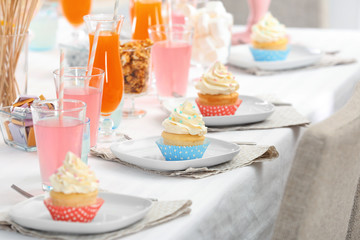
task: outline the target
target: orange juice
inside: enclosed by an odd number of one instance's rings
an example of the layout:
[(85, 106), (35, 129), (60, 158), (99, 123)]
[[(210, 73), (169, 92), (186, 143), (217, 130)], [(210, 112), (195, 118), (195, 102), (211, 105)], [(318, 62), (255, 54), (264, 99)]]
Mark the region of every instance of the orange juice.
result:
[(134, 13), (134, 0), (130, 0), (129, 3), (129, 9), (130, 21), (131, 25), (133, 23)]
[(149, 38), (148, 28), (153, 25), (162, 24), (163, 20), (161, 12), (161, 0), (135, 0), (134, 5), (134, 14), (132, 28), (132, 39), (144, 40)]
[[(119, 45), (119, 34), (114, 32), (108, 31), (101, 31), (99, 37), (95, 55), (94, 64), (93, 66), (105, 70), (105, 75), (103, 89), (101, 111), (102, 115), (108, 115), (112, 113), (118, 106), (122, 98), (124, 82), (123, 78), (122, 67), (120, 60)], [(92, 46), (94, 37), (94, 33), (89, 33), (90, 42), (90, 46)], [(105, 52), (107, 52), (107, 69), (105, 66)], [(91, 49), (90, 54), (91, 56)]]
[(83, 17), (88, 14), (90, 13), (91, 7), (91, 0), (61, 0), (62, 11), (67, 20), (75, 27), (79, 26), (84, 22)]

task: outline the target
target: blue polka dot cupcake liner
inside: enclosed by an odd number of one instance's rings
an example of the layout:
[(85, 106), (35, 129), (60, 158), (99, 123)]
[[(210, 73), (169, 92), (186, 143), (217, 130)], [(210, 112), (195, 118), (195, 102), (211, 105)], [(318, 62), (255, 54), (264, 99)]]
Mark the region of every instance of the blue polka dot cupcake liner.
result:
[(178, 161), (189, 160), (193, 159), (202, 158), (206, 150), (210, 143), (209, 139), (205, 139), (204, 144), (200, 145), (192, 146), (182, 146), (166, 145), (163, 143), (163, 139), (162, 138), (156, 141), (156, 142), (162, 154), (168, 162), (169, 161)]
[(289, 46), (286, 50), (272, 50), (256, 49), (252, 47), (250, 47), (250, 50), (252, 54), (255, 61), (281, 61), (286, 59), (290, 51), (290, 50)]

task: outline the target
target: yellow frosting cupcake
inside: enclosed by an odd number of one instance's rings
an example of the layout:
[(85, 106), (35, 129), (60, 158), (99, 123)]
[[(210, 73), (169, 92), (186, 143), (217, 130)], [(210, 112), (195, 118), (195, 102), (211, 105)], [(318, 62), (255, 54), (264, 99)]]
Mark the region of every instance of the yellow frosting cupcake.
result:
[(226, 67), (220, 62), (216, 62), (207, 72), (203, 74), (200, 80), (195, 87), (199, 90), (198, 94), (198, 98), (196, 100), (198, 106), (203, 116), (214, 116), (233, 115), (241, 103), (241, 100), (239, 100), (237, 90), (239, 89), (239, 85), (232, 73), (228, 71)]
[(88, 206), (95, 203), (97, 198), (98, 190), (98, 181), (93, 171), (90, 170), (88, 166), (79, 158), (75, 155), (70, 152), (66, 154), (66, 158), (63, 164), (57, 171), (57, 172), (50, 177), (50, 182), (53, 188), (50, 192), (50, 196), (52, 200), (52, 204), (55, 206), (74, 207)]
[(286, 29), (284, 25), (279, 23), (279, 21), (275, 18), (268, 12), (257, 24), (253, 25), (252, 30), (251, 40), (252, 44), (255, 49), (274, 50), (287, 50), (288, 39), (286, 33)]
[(163, 137), (156, 141), (157, 144), (166, 161), (180, 161), (201, 158), (206, 150), (210, 143), (210, 140), (205, 138), (207, 131), (201, 114), (197, 111), (196, 106), (188, 101), (186, 101), (178, 107), (174, 109), (169, 118), (165, 119), (162, 124), (165, 129), (161, 135)]
[(98, 181), (94, 174), (84, 162), (71, 152), (68, 152), (65, 160), (62, 166), (58, 169), (56, 173), (50, 176), (50, 181), (53, 188), (50, 192), (50, 197), (45, 199), (44, 203), (48, 210), (54, 221), (87, 222), (91, 222), (95, 217), (98, 211), (104, 202), (102, 198), (97, 198), (98, 192)]
[(204, 124), (204, 122), (201, 115), (193, 104), (188, 101), (186, 101), (178, 107), (174, 109), (169, 118), (164, 120), (162, 124), (165, 129), (162, 133), (163, 140), (165, 145), (184, 146), (192, 146), (204, 144), (205, 136), (203, 136), (207, 133), (207, 129)]

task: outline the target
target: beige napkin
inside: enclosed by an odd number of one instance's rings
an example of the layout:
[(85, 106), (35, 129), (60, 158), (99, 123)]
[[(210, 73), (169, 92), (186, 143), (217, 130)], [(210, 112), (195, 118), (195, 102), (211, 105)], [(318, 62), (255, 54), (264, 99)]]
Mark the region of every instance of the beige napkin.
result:
[(92, 155), (100, 157), (105, 160), (117, 162), (126, 166), (134, 168), (140, 169), (147, 172), (158, 174), (166, 176), (178, 176), (198, 179), (214, 175), (232, 170), (238, 168), (246, 166), (256, 162), (260, 162), (274, 159), (278, 157), (279, 155), (275, 147), (273, 146), (261, 146), (257, 145), (253, 146), (249, 145), (241, 145), (240, 153), (232, 160), (228, 162), (214, 166), (210, 167), (194, 168), (189, 168), (185, 170), (175, 171), (163, 171), (151, 170), (147, 169), (128, 163), (117, 158), (115, 156), (108, 147), (99, 147), (90, 149)]
[(265, 120), (261, 122), (238, 126), (214, 127), (208, 127), (208, 132), (221, 132), (225, 131), (244, 130), (251, 130), (268, 129), (285, 127), (300, 126), (305, 126), (311, 122), (299, 113), (291, 106), (276, 106), (274, 113), (270, 117)]
[(90, 240), (95, 239), (104, 240), (117, 239), (121, 237), (135, 233), (140, 231), (177, 218), (181, 216), (189, 214), (191, 211), (190, 207), (192, 203), (190, 200), (184, 200), (182, 201), (165, 201), (153, 202), (153, 205), (148, 214), (143, 219), (136, 223), (125, 228), (111, 232), (97, 234), (85, 235), (78, 235), (58, 233), (54, 233), (41, 231), (25, 228), (11, 221), (7, 213), (4, 212), (0, 213), (0, 229), (11, 231), (15, 231), (27, 236), (38, 238), (51, 239), (60, 239), (64, 240), (77, 239)]
[[(357, 61), (355, 58), (345, 58), (340, 56), (336, 54), (324, 54), (324, 55), (321, 60), (313, 65), (308, 66), (299, 68), (282, 70), (264, 70), (256, 68), (257, 67), (243, 69), (245, 72), (250, 74), (259, 76), (272, 75), (280, 73), (294, 71), (306, 69), (315, 69), (319, 68), (332, 66), (343, 65), (354, 63)], [(229, 65), (232, 67), (238, 68), (237, 66)]]

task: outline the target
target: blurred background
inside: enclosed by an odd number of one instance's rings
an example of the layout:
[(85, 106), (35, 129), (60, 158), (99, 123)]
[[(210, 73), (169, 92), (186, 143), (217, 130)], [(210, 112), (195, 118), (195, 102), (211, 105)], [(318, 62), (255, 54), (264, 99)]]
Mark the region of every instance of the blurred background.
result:
[[(360, 29), (360, 0), (272, 0), (270, 6), (270, 10), (277, 19), (288, 27), (328, 28), (345, 29)], [(234, 18), (234, 23), (240, 25), (246, 25), (246, 23), (249, 11), (248, 4), (248, 0), (222, 0), (223, 3), (227, 11), (233, 14)], [(112, 13), (114, 1), (112, 0), (93, 0), (92, 13)], [(120, 0), (120, 10), (121, 14), (125, 15), (124, 32), (130, 31), (129, 12), (129, 0)], [(43, 0), (44, 3), (49, 2), (56, 3), (60, 0)], [(60, 9), (57, 13), (61, 14)]]
[[(278, 19), (289, 27), (303, 27), (326, 28), (349, 29), (360, 29), (360, 0), (272, 0), (270, 6), (270, 10)], [(226, 9), (233, 14), (234, 18), (235, 24), (245, 25), (248, 13), (248, 9), (247, 0), (223, 0)], [(111, 12), (113, 7), (113, 0), (94, 0), (93, 11), (98, 12)], [(123, 15), (128, 13), (129, 0), (120, 0)]]
[[(277, 18), (288, 27), (303, 27), (326, 28), (349, 29), (360, 29), (360, 0), (272, 0), (270, 6), (270, 10), (273, 14)], [(245, 25), (248, 11), (247, 0), (223, 0), (226, 9), (234, 15), (235, 24)]]
[[(277, 19), (288, 27), (309, 28), (355, 29), (360, 29), (360, 0), (271, 0), (270, 6), (270, 10)], [(30, 27), (31, 32), (30, 37), (31, 41), (30, 50), (48, 50), (54, 48), (55, 42), (62, 43), (69, 42), (69, 36), (57, 31), (60, 28), (64, 28), (72, 29), (72, 26), (63, 18), (56, 17), (62, 15), (58, 2), (61, 0), (42, 0), (42, 8), (34, 18)], [(246, 25), (249, 12), (248, 0), (222, 0), (226, 10), (232, 14), (234, 18), (234, 24), (239, 25)], [(121, 38), (131, 38), (131, 28), (129, 14), (129, 4), (130, 0), (119, 0), (120, 6), (120, 13), (126, 16), (121, 33)], [(92, 0), (92, 5), (91, 9), (92, 13), (113, 13), (114, 0)], [(83, 30), (82, 41), (87, 43), (87, 36)], [(82, 29), (86, 28), (83, 24)]]

